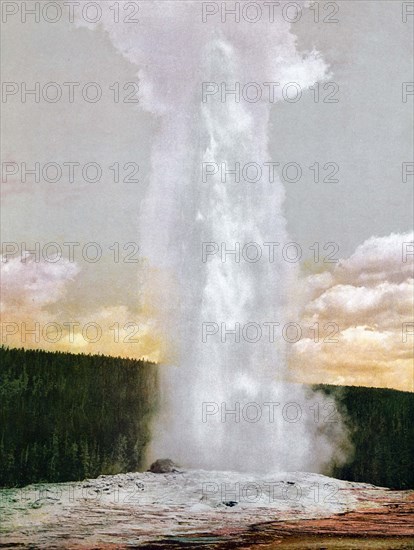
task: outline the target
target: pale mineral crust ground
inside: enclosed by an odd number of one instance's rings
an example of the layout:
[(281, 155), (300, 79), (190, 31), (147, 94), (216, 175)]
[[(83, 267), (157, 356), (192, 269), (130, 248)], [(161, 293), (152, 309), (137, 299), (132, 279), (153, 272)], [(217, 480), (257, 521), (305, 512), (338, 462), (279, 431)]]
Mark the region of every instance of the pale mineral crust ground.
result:
[(414, 549), (414, 491), (393, 491), (367, 484), (346, 482), (316, 474), (294, 472), (270, 475), (188, 470), (181, 473), (156, 474), (151, 472), (122, 474), (69, 483), (33, 485), (20, 489), (0, 489), (0, 548), (67, 549), (183, 548), (233, 549), (247, 548), (343, 549)]

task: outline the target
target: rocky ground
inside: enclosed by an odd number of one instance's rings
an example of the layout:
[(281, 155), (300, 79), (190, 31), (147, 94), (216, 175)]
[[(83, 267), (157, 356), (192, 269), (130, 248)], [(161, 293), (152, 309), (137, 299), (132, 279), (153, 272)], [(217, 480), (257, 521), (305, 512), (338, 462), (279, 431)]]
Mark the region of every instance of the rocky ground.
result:
[(414, 491), (392, 491), (367, 484), (346, 482), (315, 474), (291, 473), (263, 476), (226, 472), (193, 470), (160, 474), (149, 472), (123, 474), (70, 483), (34, 485), (19, 489), (0, 490), (0, 548), (79, 549), (122, 548), (207, 548), (211, 549), (260, 548), (396, 548), (401, 549), (414, 548)]

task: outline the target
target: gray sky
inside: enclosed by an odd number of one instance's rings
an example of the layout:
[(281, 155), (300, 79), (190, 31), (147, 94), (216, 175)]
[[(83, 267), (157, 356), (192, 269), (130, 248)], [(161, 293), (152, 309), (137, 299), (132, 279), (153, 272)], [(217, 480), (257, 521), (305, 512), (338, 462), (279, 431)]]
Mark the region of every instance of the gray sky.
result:
[[(66, 18), (55, 24), (30, 20), (23, 24), (19, 15), (10, 17), (2, 27), (3, 82), (27, 83), (29, 89), (36, 82), (98, 82), (104, 91), (104, 98), (94, 105), (86, 102), (21, 103), (18, 93), (2, 104), (2, 160), (28, 164), (54, 162), (99, 163), (103, 169), (102, 182), (85, 184), (80, 177), (70, 184), (65, 177), (57, 183), (10, 180), (2, 185), (2, 242), (87, 242), (97, 241), (104, 250), (104, 259), (94, 265), (76, 256), (81, 269), (63, 303), (52, 306), (78, 312), (80, 303), (85, 315), (101, 306), (114, 307), (127, 305), (133, 310), (140, 291), (139, 271), (134, 263), (114, 263), (109, 248), (113, 243), (139, 242), (139, 206), (144, 196), (149, 177), (150, 155), (159, 124), (158, 119), (138, 105), (113, 102), (109, 87), (115, 83), (137, 82), (137, 66), (130, 63), (118, 52), (102, 28), (94, 31), (69, 23)], [(326, 2), (320, 2), (321, 22), (313, 22), (314, 12), (304, 8), (300, 21), (291, 25), (291, 32), (297, 36), (297, 47), (302, 53), (316, 48), (330, 68), (331, 81), (337, 83), (339, 103), (323, 103), (328, 92), (320, 84), (321, 100), (316, 104), (313, 92), (307, 90), (296, 104), (282, 101), (272, 105), (268, 159), (284, 165), (297, 162), (304, 171), (300, 182), (284, 182), (286, 192), (285, 213), (291, 238), (301, 244), (305, 260), (313, 255), (307, 248), (314, 243), (337, 242), (339, 247), (338, 257), (347, 258), (365, 239), (410, 231), (413, 219), (413, 177), (404, 183), (401, 176), (401, 163), (412, 161), (413, 135), (413, 96), (402, 102), (402, 83), (413, 81), (413, 16), (402, 22), (402, 2), (389, 0), (367, 1), (339, 1), (338, 23), (322, 22), (328, 13)], [(139, 164), (139, 182), (114, 182), (110, 168), (115, 162)], [(325, 163), (337, 163), (339, 183), (315, 183), (309, 167), (320, 163), (322, 180), (327, 174), (323, 169)], [(145, 20), (144, 2), (142, 8), (144, 24)]]
[[(376, 2), (340, 2), (339, 24), (314, 23), (309, 12), (292, 25), (300, 50), (318, 49), (331, 67), (332, 80), (339, 84), (339, 104), (314, 103), (310, 92), (306, 92), (298, 103), (279, 102), (273, 108), (270, 141), (271, 159), (284, 164), (295, 161), (303, 168), (303, 176), (298, 183), (286, 182), (286, 213), (292, 238), (301, 243), (334, 241), (339, 244), (342, 257), (350, 254), (360, 242), (373, 235), (384, 235), (409, 229), (412, 221), (412, 184), (401, 182), (401, 163), (410, 160), (412, 147), (412, 98), (406, 104), (401, 101), (401, 82), (412, 80), (412, 25), (402, 23), (400, 2), (384, 1)], [(84, 242), (96, 240), (128, 242), (137, 240), (137, 207), (145, 189), (145, 181), (148, 177), (148, 157), (157, 123), (150, 115), (134, 105), (113, 103), (109, 99), (93, 105), (83, 103), (73, 104), (17, 103), (11, 98), (3, 108), (3, 158), (22, 162), (63, 162), (69, 159), (82, 163), (96, 161), (107, 166), (115, 162), (136, 161), (140, 166), (140, 183), (116, 184), (110, 181), (111, 171), (105, 170), (108, 177), (99, 184), (25, 184), (21, 192), (7, 195), (3, 217), (3, 240), (58, 240), (62, 238)], [(53, 25), (42, 22), (22, 24), (18, 18), (11, 18), (3, 28), (3, 80), (19, 82), (78, 81), (82, 82), (97, 81), (109, 86), (114, 82), (136, 81), (136, 67), (126, 61), (113, 47), (104, 32), (92, 32), (63, 21)], [(316, 163), (336, 162), (339, 167), (339, 184), (315, 183), (308, 167)]]

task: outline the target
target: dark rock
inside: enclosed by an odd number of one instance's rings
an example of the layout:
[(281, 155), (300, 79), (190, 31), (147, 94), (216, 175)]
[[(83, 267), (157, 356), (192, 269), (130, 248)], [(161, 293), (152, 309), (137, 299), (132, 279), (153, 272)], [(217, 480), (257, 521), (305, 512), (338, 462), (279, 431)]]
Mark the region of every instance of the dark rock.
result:
[(159, 459), (154, 462), (150, 465), (149, 471), (153, 473), (166, 473), (179, 472), (177, 465), (171, 460), (169, 459)]
[(239, 503), (235, 501), (223, 501), (223, 504), (229, 507), (233, 507), (237, 505)]

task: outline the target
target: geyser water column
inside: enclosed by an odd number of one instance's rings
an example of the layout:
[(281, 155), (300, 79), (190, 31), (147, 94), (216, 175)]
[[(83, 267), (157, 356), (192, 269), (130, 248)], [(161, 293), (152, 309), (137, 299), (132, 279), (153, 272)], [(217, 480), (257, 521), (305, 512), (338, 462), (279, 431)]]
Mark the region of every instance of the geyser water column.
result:
[[(302, 388), (285, 383), (286, 363), (285, 343), (280, 336), (272, 342), (272, 322), (286, 323), (297, 319), (290, 317), (290, 298), (295, 282), (293, 265), (281, 260), (269, 261), (270, 248), (265, 248), (263, 243), (287, 243), (286, 223), (283, 214), (283, 189), (276, 173), (273, 181), (264, 172), (259, 182), (235, 181), (233, 176), (222, 178), (219, 172), (202, 182), (202, 163), (213, 163), (230, 169), (253, 161), (261, 166), (272, 160), (268, 152), (270, 100), (270, 89), (262, 83), (277, 82), (282, 86), (293, 81), (303, 90), (326, 76), (326, 65), (316, 53), (298, 54), (288, 23), (276, 12), (274, 21), (264, 18), (256, 23), (213, 20), (202, 23), (200, 2), (142, 2), (139, 25), (118, 25), (105, 18), (104, 25), (116, 47), (139, 68), (141, 105), (159, 118), (159, 129), (154, 141), (151, 163), (152, 173), (146, 199), (140, 209), (140, 246), (151, 270), (148, 286), (156, 312), (158, 329), (174, 350), (161, 367), (161, 410), (153, 426), (151, 458), (168, 457), (187, 467), (260, 471), (317, 469), (331, 458), (334, 451), (328, 439), (320, 434), (311, 414), (295, 424), (271, 417), (277, 408), (289, 402), (304, 403), (305, 398)], [(228, 248), (253, 242), (269, 252), (256, 262), (236, 261), (230, 254), (224, 263), (219, 254), (202, 262), (202, 243), (223, 243)], [(252, 81), (267, 91), (260, 101), (236, 100), (234, 95), (211, 94), (202, 98), (203, 81), (232, 88)], [(256, 322), (263, 334), (255, 343), (252, 333), (238, 342), (229, 334), (224, 343), (218, 334), (202, 339), (202, 323), (215, 323), (228, 329)], [(202, 421), (203, 402), (230, 409), (256, 402), (263, 412), (258, 422), (215, 414)], [(272, 133), (277, 140), (284, 139), (275, 128)]]

